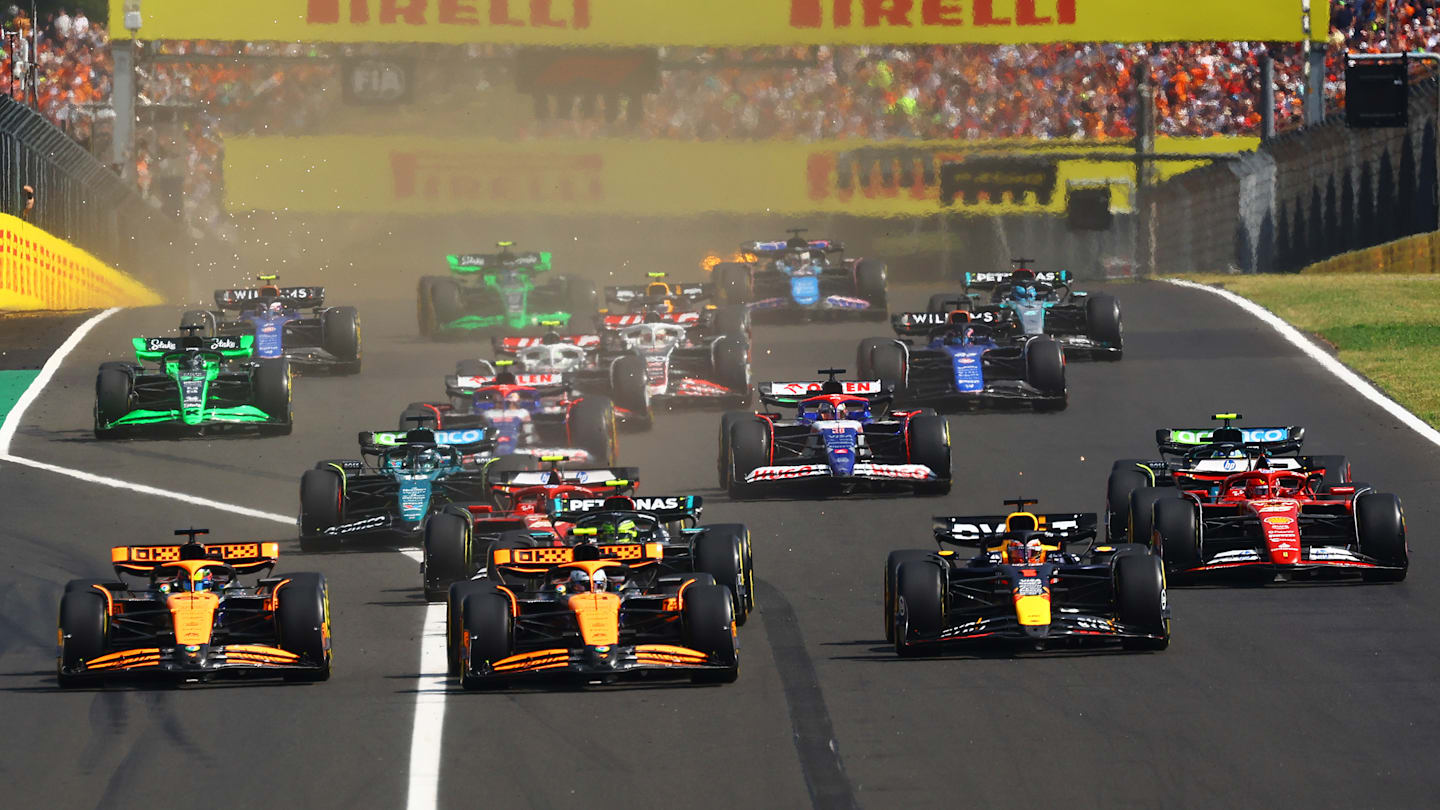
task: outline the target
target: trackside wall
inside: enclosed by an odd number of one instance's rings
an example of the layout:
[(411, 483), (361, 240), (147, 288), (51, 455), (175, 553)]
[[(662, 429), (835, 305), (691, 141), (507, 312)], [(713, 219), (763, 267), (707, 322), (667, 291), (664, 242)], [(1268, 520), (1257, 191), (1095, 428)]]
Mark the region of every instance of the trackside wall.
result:
[(13, 216), (0, 213), (0, 310), (62, 310), (101, 308), (115, 306), (144, 306), (162, 303), (161, 296), (125, 273), (106, 264), (87, 252), (35, 226)]

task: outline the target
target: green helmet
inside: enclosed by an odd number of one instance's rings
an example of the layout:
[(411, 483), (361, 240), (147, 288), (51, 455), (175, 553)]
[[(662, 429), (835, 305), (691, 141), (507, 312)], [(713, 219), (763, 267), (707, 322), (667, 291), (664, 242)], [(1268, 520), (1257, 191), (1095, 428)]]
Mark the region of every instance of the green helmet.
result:
[(639, 542), (639, 533), (637, 525), (633, 520), (627, 518), (616, 521), (607, 521), (598, 527), (598, 537), (602, 542), (613, 543), (628, 543)]

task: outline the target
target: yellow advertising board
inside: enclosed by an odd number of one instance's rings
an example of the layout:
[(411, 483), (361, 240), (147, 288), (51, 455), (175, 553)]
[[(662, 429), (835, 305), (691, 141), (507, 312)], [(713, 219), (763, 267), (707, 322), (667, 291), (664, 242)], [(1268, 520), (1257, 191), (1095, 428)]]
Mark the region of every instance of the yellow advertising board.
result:
[[(503, 43), (525, 45), (592, 46), (692, 45), (699, 46), (1092, 42), (1207, 41), (1299, 41), (1311, 36), (1323, 40), (1328, 30), (1328, 0), (981, 0), (242, 0), (140, 0), (142, 39), (193, 39), (357, 42)], [(117, 38), (127, 0), (109, 0)]]
[[(943, 209), (939, 200), (939, 166), (978, 153), (1044, 155), (1036, 141), (748, 142), (701, 142), (616, 140), (543, 140), (513, 143), (493, 139), (383, 136), (259, 137), (227, 138), (225, 156), (226, 203), (230, 211), (275, 210), (308, 213), (362, 213), (436, 215), (455, 213), (674, 216), (710, 213), (829, 213), (876, 217), (932, 215)], [(1058, 213), (1065, 210), (1065, 190), (1070, 186), (1109, 182), (1117, 188), (1112, 206), (1125, 211), (1134, 177), (1133, 163), (1061, 158), (1054, 192), (1041, 195), (960, 200), (950, 209), (959, 214)], [(1230, 152), (1255, 149), (1257, 138), (1160, 138), (1158, 152)], [(1063, 143), (1053, 145), (1071, 156), (1080, 151), (1125, 155), (1126, 147)], [(1172, 174), (1199, 164), (1178, 162), (1161, 165), (1161, 174)]]
[(0, 310), (68, 310), (125, 306), (146, 306), (162, 303), (160, 296), (124, 272), (109, 266), (89, 253), (28, 222), (7, 214), (0, 214)]

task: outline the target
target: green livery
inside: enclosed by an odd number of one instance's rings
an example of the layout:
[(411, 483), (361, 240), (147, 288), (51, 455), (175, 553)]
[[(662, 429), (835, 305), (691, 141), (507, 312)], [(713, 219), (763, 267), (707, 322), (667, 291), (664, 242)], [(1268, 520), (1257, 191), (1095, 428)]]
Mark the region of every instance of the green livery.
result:
[(500, 242), (498, 254), (453, 254), (446, 257), (450, 276), (425, 276), (419, 281), (417, 311), (420, 332), (427, 337), (477, 333), (498, 334), (550, 328), (558, 325), (571, 331), (588, 326), (598, 308), (598, 297), (594, 283), (564, 275), (545, 277), (552, 269), (551, 252), (513, 252), (511, 242)]
[[(263, 360), (238, 366), (234, 361), (252, 358), (255, 338), (251, 335), (203, 337), (190, 335), (158, 338), (134, 338), (132, 342), (138, 364), (109, 362), (101, 365), (96, 384), (95, 430), (96, 438), (114, 438), (161, 429), (202, 434), (216, 429), (251, 426), (266, 434), (287, 435), (292, 428), (290, 368), (286, 359)], [(159, 368), (146, 370), (146, 363), (154, 364)]]

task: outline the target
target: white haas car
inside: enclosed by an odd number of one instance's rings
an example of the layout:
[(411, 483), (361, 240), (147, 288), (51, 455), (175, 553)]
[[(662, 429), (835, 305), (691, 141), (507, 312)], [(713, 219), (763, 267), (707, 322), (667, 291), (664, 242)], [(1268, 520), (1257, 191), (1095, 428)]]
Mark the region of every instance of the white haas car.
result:
[(750, 342), (747, 334), (713, 335), (704, 328), (702, 312), (647, 312), (603, 316), (599, 364), (608, 368), (623, 363), (628, 368), (642, 368), (647, 393), (651, 400), (668, 404), (718, 402), (739, 405), (749, 402), (752, 395)]
[(773, 382), (761, 386), (761, 400), (765, 405), (795, 409), (794, 416), (772, 411), (727, 413), (722, 417), (718, 465), (720, 484), (736, 498), (753, 497), (788, 488), (808, 487), (849, 492), (861, 489), (907, 488), (919, 494), (944, 494), (951, 488), (950, 438), (947, 421), (932, 410), (889, 411), (892, 394), (877, 381), (840, 381), (841, 369), (824, 369), (827, 381)]
[[(601, 357), (601, 336), (596, 334), (562, 335), (552, 330), (544, 336), (509, 336), (492, 338), (492, 348), (496, 359), (512, 361), (518, 374), (547, 375), (583, 392), (608, 395), (613, 402), (617, 421), (630, 429), (647, 429), (653, 424), (653, 411), (650, 392), (646, 383), (644, 362), (637, 356), (627, 354), (606, 358)], [(477, 376), (495, 375), (496, 364), (486, 360), (468, 360), (461, 363), (461, 369)]]

